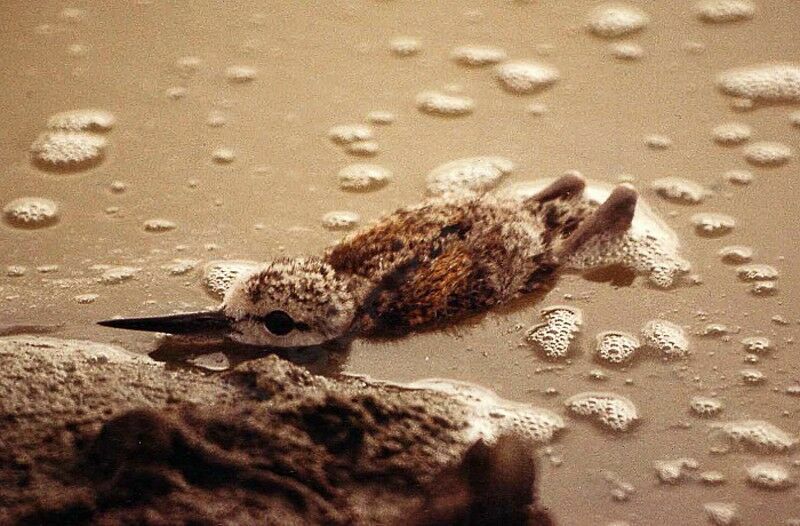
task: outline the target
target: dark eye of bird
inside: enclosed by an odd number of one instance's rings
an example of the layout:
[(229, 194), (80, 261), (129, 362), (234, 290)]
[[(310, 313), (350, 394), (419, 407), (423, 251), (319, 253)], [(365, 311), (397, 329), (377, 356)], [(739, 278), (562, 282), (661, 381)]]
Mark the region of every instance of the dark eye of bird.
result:
[(276, 310), (271, 312), (266, 316), (262, 320), (266, 328), (272, 333), (276, 335), (281, 336), (288, 334), (296, 327), (293, 318), (284, 311)]

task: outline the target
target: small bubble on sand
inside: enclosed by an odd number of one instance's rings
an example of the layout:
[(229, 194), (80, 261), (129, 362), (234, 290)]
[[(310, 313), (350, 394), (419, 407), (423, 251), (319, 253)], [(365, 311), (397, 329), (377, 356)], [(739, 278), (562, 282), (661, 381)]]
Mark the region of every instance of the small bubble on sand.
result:
[(482, 156), (455, 160), (443, 164), (430, 171), (426, 177), (428, 195), (440, 196), (464, 193), (482, 192), (496, 187), (506, 175), (514, 169), (514, 163), (506, 158), (491, 156)]
[(795, 103), (800, 102), (800, 66), (787, 63), (777, 63), (773, 64), (761, 64), (728, 70), (720, 74), (717, 79), (717, 84), (720, 90), (729, 95), (755, 101), (773, 103)]
[(372, 140), (374, 136), (373, 130), (368, 126), (361, 124), (346, 124), (342, 125), (336, 125), (329, 129), (328, 136), (333, 143), (344, 145), (360, 141), (365, 141)]
[(769, 462), (761, 462), (747, 467), (747, 479), (750, 484), (761, 489), (774, 490), (784, 490), (796, 485), (789, 472), (785, 467), (775, 463)]
[(233, 162), (236, 158), (236, 153), (232, 148), (226, 147), (220, 147), (212, 152), (212, 159), (215, 163), (220, 164), (229, 164)]
[(701, 20), (708, 23), (727, 23), (743, 21), (752, 19), (756, 11), (756, 6), (751, 0), (704, 0), (699, 2), (695, 6), (696, 16)]
[(493, 46), (471, 45), (465, 45), (454, 49), (451, 53), (451, 58), (459, 64), (470, 67), (479, 67), (498, 63), (503, 61), (507, 58), (507, 54), (503, 49)]
[(23, 197), (12, 200), (3, 207), (3, 215), (6, 222), (10, 225), (19, 228), (33, 229), (46, 227), (53, 225), (58, 222), (60, 216), (58, 206), (55, 202), (49, 199), (37, 197)]
[(323, 215), (321, 221), (323, 227), (329, 230), (349, 230), (355, 227), (360, 220), (360, 216), (357, 213), (349, 211), (332, 211)]
[(547, 64), (533, 61), (508, 61), (496, 67), (495, 76), (503, 88), (510, 92), (518, 94), (530, 94), (544, 89), (550, 86), (560, 79), (560, 75), (557, 69)]
[(722, 236), (731, 232), (737, 223), (734, 218), (725, 214), (708, 212), (694, 214), (691, 218), (691, 223), (694, 225), (696, 233), (704, 237), (717, 237)]
[(145, 231), (152, 233), (161, 233), (173, 230), (178, 226), (172, 221), (165, 219), (157, 218), (147, 220), (143, 223), (143, 227)]
[(572, 343), (580, 331), (583, 321), (582, 312), (577, 308), (565, 306), (553, 306), (541, 310), (541, 315), (546, 322), (530, 327), (525, 334), (525, 341), (530, 345), (542, 351), (549, 359), (560, 359), (566, 356)]
[(724, 263), (733, 264), (740, 264), (750, 262), (753, 256), (753, 250), (750, 246), (730, 245), (719, 250), (718, 254)]
[(670, 138), (664, 135), (656, 134), (652, 134), (645, 136), (644, 141), (645, 145), (649, 148), (655, 150), (666, 150), (673, 144)]
[(363, 157), (371, 157), (377, 155), (380, 150), (379, 144), (375, 141), (357, 141), (349, 143), (345, 147), (345, 151), (351, 155)]
[(64, 131), (51, 131), (40, 134), (30, 147), (33, 163), (43, 169), (50, 171), (72, 172), (87, 169), (98, 164), (104, 158), (107, 142), (105, 138), (91, 133)]
[(633, 42), (616, 42), (609, 44), (608, 48), (611, 56), (618, 60), (627, 61), (637, 61), (644, 57), (645, 53), (644, 49), (640, 44)]
[(710, 397), (700, 396), (695, 396), (690, 399), (690, 407), (693, 413), (701, 417), (712, 417), (717, 415), (724, 409), (724, 404), (718, 399)]
[(600, 425), (614, 432), (625, 432), (632, 428), (639, 418), (637, 410), (632, 401), (625, 397), (611, 392), (583, 392), (570, 397), (565, 401), (565, 405), (571, 414), (577, 416), (590, 418)]
[(47, 127), (52, 130), (104, 132), (109, 130), (114, 126), (116, 119), (112, 113), (104, 110), (94, 109), (81, 109), (62, 112), (52, 115), (47, 122)]
[(389, 44), (389, 48), (392, 54), (399, 57), (409, 57), (418, 54), (422, 49), (422, 44), (420, 40), (413, 37), (404, 36), (392, 39)]
[(134, 278), (135, 276), (141, 269), (127, 266), (116, 266), (114, 267), (105, 268), (99, 279), (100, 283), (107, 285), (114, 285), (128, 281)]
[(716, 526), (733, 526), (738, 523), (738, 513), (736, 504), (732, 503), (714, 502), (704, 503), (703, 507), (706, 514), (711, 523)]
[(709, 193), (703, 186), (693, 181), (684, 178), (676, 177), (665, 177), (654, 180), (651, 185), (656, 194), (665, 199), (684, 204), (696, 204), (702, 202)]
[(200, 262), (200, 260), (192, 259), (174, 259), (172, 262), (161, 267), (165, 270), (172, 276), (183, 276), (195, 270)]
[(234, 65), (227, 68), (224, 73), (225, 77), (230, 83), (239, 84), (249, 83), (256, 79), (258, 71), (252, 67), (244, 65)]
[(791, 158), (793, 154), (792, 149), (788, 146), (782, 143), (771, 141), (761, 141), (749, 145), (745, 147), (743, 153), (746, 160), (753, 165), (765, 167), (776, 167), (787, 163)]
[(450, 117), (463, 116), (470, 114), (474, 111), (475, 103), (473, 99), (469, 97), (461, 95), (451, 95), (436, 91), (425, 91), (420, 93), (416, 97), (416, 105), (419, 111), (430, 115)]
[(639, 9), (634, 7), (622, 4), (606, 4), (595, 9), (590, 13), (587, 24), (588, 30), (597, 36), (604, 38), (615, 38), (631, 34), (641, 30), (646, 27), (649, 22), (649, 17), (646, 13)]
[(221, 299), (230, 286), (236, 279), (245, 274), (250, 274), (262, 266), (258, 262), (245, 260), (218, 260), (209, 262), (203, 269), (203, 276), (201, 280), (203, 286), (208, 293), (213, 297)]
[(339, 188), (349, 191), (363, 192), (376, 190), (386, 186), (389, 182), (392, 176), (391, 172), (382, 166), (371, 164), (357, 163), (346, 166), (339, 171), (337, 175), (338, 184)]
[(627, 363), (631, 361), (640, 347), (640, 342), (634, 335), (620, 331), (605, 331), (597, 335), (595, 352), (598, 359), (609, 364), (615, 365), (619, 365)]
[(366, 117), (367, 121), (373, 124), (378, 125), (388, 125), (393, 123), (396, 119), (396, 115), (392, 112), (384, 110), (375, 110), (368, 113)]
[(739, 372), (742, 380), (745, 384), (755, 385), (760, 384), (765, 382), (766, 380), (764, 373), (756, 369), (744, 369)]
[(670, 359), (687, 357), (690, 354), (689, 343), (683, 328), (676, 324), (666, 320), (660, 319), (654, 319), (645, 323), (641, 330), (641, 334), (645, 345), (660, 352), (663, 356)]
[(722, 145), (736, 145), (741, 144), (749, 140), (752, 134), (752, 130), (751, 127), (745, 124), (737, 122), (730, 122), (716, 126), (712, 131), (712, 136), (715, 142)]
[(732, 184), (739, 185), (749, 185), (754, 179), (754, 175), (748, 170), (732, 169), (734, 170), (729, 170), (724, 173), (723, 176), (726, 181)]

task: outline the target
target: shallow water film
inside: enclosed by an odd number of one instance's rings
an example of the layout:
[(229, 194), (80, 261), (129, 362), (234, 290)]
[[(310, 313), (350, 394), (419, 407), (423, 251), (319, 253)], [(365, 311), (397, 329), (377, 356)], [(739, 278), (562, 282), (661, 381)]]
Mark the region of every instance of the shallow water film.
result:
[[(596, 236), (562, 258), (562, 266), (543, 288), (457, 322), (396, 337), (368, 338), (278, 353), (333, 382), (358, 376), (377, 396), (402, 386), (454, 404), (471, 423), (454, 441), (492, 440), (511, 430), (536, 442), (538, 500), (560, 525), (731, 524), (800, 526), (800, 277), (797, 217), (800, 184), (800, 1), (714, 0), (596, 2), (363, 0), (311, 2), (238, 2), (133, 0), (125, 2), (3, 2), (0, 162), (0, 337), (38, 334), (114, 345), (204, 383), (265, 358), (267, 351), (98, 326), (96, 322), (117, 317), (144, 317), (215, 309), (236, 279), (275, 259), (322, 255), (327, 247), (396, 210), (431, 199), (457, 201), (483, 195), (518, 204), (566, 174), (587, 179), (586, 206), (596, 207), (625, 182), (639, 191), (635, 215), (625, 231)], [(3, 419), (9, 422), (28, 414), (9, 400), (34, 399), (70, 380), (69, 372), (27, 390), (41, 373), (35, 359), (18, 368), (23, 382), (4, 386)], [(208, 387), (207, 395), (173, 395), (201, 406), (230, 395), (224, 388)], [(183, 415), (169, 425), (193, 434), (203, 417)], [(314, 330), (272, 316), (273, 332)], [(352, 393), (361, 384), (330, 384), (333, 393)], [(145, 392), (166, 379), (141, 377)], [(94, 386), (70, 389), (73, 403)], [(25, 499), (0, 492), (9, 506)]]

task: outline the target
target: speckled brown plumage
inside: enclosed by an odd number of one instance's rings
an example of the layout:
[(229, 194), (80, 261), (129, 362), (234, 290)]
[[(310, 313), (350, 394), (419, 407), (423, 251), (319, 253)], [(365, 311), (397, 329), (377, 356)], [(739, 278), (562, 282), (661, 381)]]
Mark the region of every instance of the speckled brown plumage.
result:
[(437, 200), (398, 210), (372, 226), (353, 234), (328, 250), (323, 259), (339, 273), (351, 276), (365, 290), (371, 291), (364, 297), (354, 328), (355, 332), (376, 334), (402, 332), (483, 310), (535, 289), (558, 267), (560, 254), (572, 234), (598, 207), (580, 198), (584, 182), (579, 178), (564, 177), (534, 197), (522, 202), (485, 195), (453, 200)]

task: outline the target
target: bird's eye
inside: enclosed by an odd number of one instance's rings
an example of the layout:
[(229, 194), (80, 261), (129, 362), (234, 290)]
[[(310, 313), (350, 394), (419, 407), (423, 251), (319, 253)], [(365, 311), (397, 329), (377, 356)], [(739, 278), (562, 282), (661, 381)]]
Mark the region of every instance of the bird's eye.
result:
[(295, 324), (293, 318), (286, 312), (280, 310), (276, 310), (271, 312), (263, 318), (263, 322), (268, 331), (276, 335), (281, 336), (288, 334), (295, 328)]

